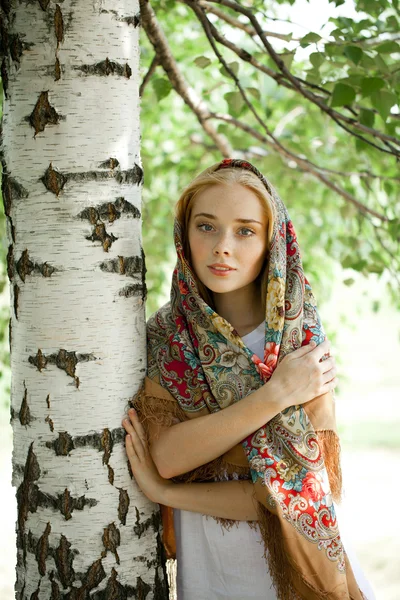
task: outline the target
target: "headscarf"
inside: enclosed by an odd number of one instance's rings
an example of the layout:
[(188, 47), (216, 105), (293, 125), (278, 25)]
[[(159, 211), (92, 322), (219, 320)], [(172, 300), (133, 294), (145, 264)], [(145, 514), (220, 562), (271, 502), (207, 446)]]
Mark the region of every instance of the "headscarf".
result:
[[(232, 325), (207, 304), (200, 294), (192, 268), (184, 254), (181, 223), (175, 219), (174, 237), (178, 261), (173, 273), (170, 302), (159, 309), (148, 321), (148, 377), (158, 381), (174, 397), (180, 408), (189, 418), (223, 409), (249, 395), (268, 381), (277, 365), (287, 354), (313, 340), (319, 345), (325, 338), (311, 287), (304, 274), (295, 231), (285, 206), (267, 179), (250, 163), (234, 159), (226, 159), (206, 170), (212, 172), (222, 169), (239, 169), (252, 171), (265, 185), (273, 207), (274, 223), (267, 264), (267, 279), (264, 357), (258, 357), (247, 347)], [(279, 600), (353, 599), (360, 600), (364, 597), (358, 587), (340, 537), (333, 499), (339, 497), (341, 482), (339, 460), (339, 444), (335, 428), (334, 396), (330, 393), (309, 402), (306, 406), (295, 405), (280, 413), (242, 442), (248, 461), (259, 510), (259, 523), (265, 546), (265, 554)]]

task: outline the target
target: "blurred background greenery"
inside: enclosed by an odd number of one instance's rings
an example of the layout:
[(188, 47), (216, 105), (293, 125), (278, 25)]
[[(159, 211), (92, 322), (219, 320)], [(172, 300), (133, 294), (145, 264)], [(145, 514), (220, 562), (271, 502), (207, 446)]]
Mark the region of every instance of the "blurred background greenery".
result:
[[(229, 123), (209, 117), (217, 134), (227, 140), (235, 155), (249, 159), (270, 179), (287, 206), (298, 235), (306, 273), (314, 289), (328, 335), (333, 342), (340, 373), (340, 385), (337, 395), (338, 424), (342, 439), (346, 495), (343, 516), (360, 559), (381, 600), (399, 599), (400, 575), (395, 569), (399, 553), (400, 524), (396, 524), (390, 501), (399, 490), (396, 478), (400, 455), (400, 314), (399, 259), (400, 211), (398, 162), (376, 134), (366, 135), (367, 142), (346, 131), (302, 95), (278, 83), (224, 47), (225, 64), (236, 74), (269, 131), (290, 152), (313, 163), (342, 193), (326, 185), (313, 171), (302, 170), (297, 161)], [(398, 136), (400, 76), (399, 61), (399, 8), (397, 0), (271, 0), (240, 3), (251, 8), (271, 35), (269, 39), (294, 76), (310, 85), (319, 86), (329, 93), (326, 104), (385, 135)], [(150, 74), (142, 88), (142, 158), (145, 176), (143, 195), (143, 239), (147, 268), (147, 317), (167, 300), (175, 257), (172, 235), (174, 205), (183, 187), (202, 169), (221, 159), (221, 150), (206, 134), (193, 111), (184, 102), (160, 61), (154, 65), (155, 51), (143, 28), (141, 35), (142, 77)], [(200, 23), (186, 3), (173, 0), (153, 0), (152, 5), (185, 84), (212, 112), (231, 116), (265, 134), (241, 95), (234, 81), (213, 51)], [(9, 425), (10, 376), (8, 339), (9, 297), (5, 260), (8, 247), (5, 216), (0, 213), (0, 443), (1, 473), (4, 477), (4, 498), (8, 498), (10, 515), (15, 509), (13, 495), (9, 485), (11, 431)], [(276, 63), (243, 29), (229, 25), (209, 12), (209, 21), (238, 46), (249, 52), (270, 69), (278, 71)], [(1, 598), (11, 598), (13, 558), (12, 551), (0, 566)], [(13, 544), (12, 518), (4, 525), (9, 545)], [(226, 13), (243, 23), (247, 21), (230, 11)], [(373, 216), (373, 211), (385, 216), (384, 220)]]

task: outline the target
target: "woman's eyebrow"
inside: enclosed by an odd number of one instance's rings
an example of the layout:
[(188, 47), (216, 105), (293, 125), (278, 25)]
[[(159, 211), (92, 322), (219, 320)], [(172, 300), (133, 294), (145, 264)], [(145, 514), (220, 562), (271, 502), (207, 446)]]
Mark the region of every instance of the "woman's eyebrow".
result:
[[(244, 223), (257, 223), (261, 225), (262, 225), (262, 223), (254, 219), (235, 219), (235, 222)], [(211, 219), (217, 219), (217, 217), (216, 216), (209, 213), (199, 213), (195, 215), (194, 214), (194, 218), (199, 217), (205, 217)]]

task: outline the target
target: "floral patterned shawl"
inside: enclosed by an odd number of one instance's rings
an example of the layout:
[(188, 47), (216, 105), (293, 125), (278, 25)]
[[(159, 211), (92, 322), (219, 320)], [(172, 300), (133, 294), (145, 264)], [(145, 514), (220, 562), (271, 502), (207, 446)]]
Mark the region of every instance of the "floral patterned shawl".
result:
[[(191, 267), (184, 256), (180, 223), (175, 222), (174, 236), (178, 259), (172, 281), (171, 300), (148, 320), (148, 378), (160, 383), (175, 399), (179, 406), (189, 418), (208, 412), (218, 411), (240, 400), (267, 382), (279, 361), (287, 354), (312, 340), (319, 344), (325, 337), (310, 286), (304, 274), (294, 227), (279, 196), (262, 174), (250, 163), (226, 158), (208, 171), (236, 168), (250, 170), (263, 182), (270, 196), (275, 214), (272, 238), (269, 255), (265, 326), (265, 349), (263, 358), (253, 354), (230, 324), (213, 310), (200, 296)], [(249, 464), (259, 508), (259, 522), (264, 541), (269, 568), (279, 600), (350, 599), (362, 600), (363, 596), (356, 582), (340, 538), (333, 500), (340, 495), (339, 445), (335, 431), (334, 400), (331, 394), (326, 394), (303, 407), (299, 405), (288, 408), (242, 442)]]

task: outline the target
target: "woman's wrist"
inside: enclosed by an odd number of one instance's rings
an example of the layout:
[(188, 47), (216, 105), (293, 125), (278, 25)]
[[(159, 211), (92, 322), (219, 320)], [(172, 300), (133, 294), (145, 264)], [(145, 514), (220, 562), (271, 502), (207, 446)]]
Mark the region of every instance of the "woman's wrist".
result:
[[(275, 416), (281, 412), (290, 405), (288, 402), (288, 397), (282, 385), (275, 382), (273, 378), (272, 378), (263, 386), (263, 390), (268, 393), (266, 398), (269, 408), (276, 414), (272, 415)], [(274, 417), (270, 417), (269, 420), (272, 418)]]

